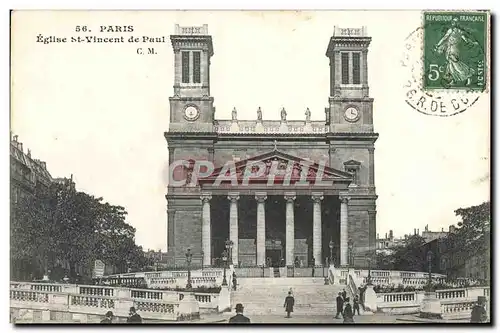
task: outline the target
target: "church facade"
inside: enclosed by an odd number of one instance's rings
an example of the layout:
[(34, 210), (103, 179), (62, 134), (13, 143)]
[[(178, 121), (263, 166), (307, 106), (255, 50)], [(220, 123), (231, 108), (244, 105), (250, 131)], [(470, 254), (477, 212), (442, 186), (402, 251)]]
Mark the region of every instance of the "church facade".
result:
[[(233, 110), (231, 119), (217, 119), (214, 98), (210, 93), (210, 58), (214, 55), (212, 39), (206, 25), (198, 27), (176, 27), (176, 33), (170, 36), (175, 57), (174, 93), (170, 100), (170, 124), (165, 136), (168, 144), (171, 179), (166, 197), (168, 221), (167, 236), (168, 252), (178, 266), (186, 263), (185, 253), (189, 248), (193, 254), (193, 260), (206, 266), (213, 265), (225, 249), (226, 240), (232, 241), (230, 260), (236, 265), (246, 266), (279, 265), (324, 265), (332, 259), (337, 265), (367, 266), (366, 253), (376, 249), (376, 198), (374, 171), (374, 144), (378, 137), (373, 128), (373, 100), (369, 95), (367, 57), (371, 37), (367, 37), (366, 28), (346, 29), (336, 27), (327, 47), (326, 55), (330, 61), (330, 88), (324, 121), (314, 121), (310, 119), (311, 112), (307, 109), (302, 120), (287, 120), (286, 109), (281, 110), (281, 120), (264, 120), (260, 108), (256, 109), (254, 119), (239, 119), (237, 110)], [(214, 169), (200, 177), (192, 173), (199, 161), (213, 165)], [(235, 179), (218, 180), (219, 176), (234, 170)], [(174, 177), (187, 180), (182, 186), (174, 185)], [(244, 175), (256, 176), (245, 180)], [(233, 166), (227, 170), (228, 162)]]

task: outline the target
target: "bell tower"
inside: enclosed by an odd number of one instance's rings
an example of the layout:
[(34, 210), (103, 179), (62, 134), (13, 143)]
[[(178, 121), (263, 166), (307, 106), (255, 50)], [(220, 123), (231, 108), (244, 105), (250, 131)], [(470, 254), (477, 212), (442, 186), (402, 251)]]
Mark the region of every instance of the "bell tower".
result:
[(330, 127), (330, 132), (373, 132), (373, 99), (369, 97), (367, 56), (371, 37), (368, 37), (366, 27), (358, 28), (340, 28), (335, 26), (333, 35), (330, 40), (326, 54), (330, 61), (330, 87), (329, 108), (326, 108), (327, 122)]
[(210, 58), (214, 55), (213, 48), (212, 39), (208, 32), (208, 25), (187, 27), (182, 27), (176, 24), (175, 29), (175, 34), (170, 36), (171, 41), (174, 53), (174, 96), (170, 98), (170, 125), (169, 130), (172, 132), (212, 132), (214, 116), (213, 97), (210, 96)]

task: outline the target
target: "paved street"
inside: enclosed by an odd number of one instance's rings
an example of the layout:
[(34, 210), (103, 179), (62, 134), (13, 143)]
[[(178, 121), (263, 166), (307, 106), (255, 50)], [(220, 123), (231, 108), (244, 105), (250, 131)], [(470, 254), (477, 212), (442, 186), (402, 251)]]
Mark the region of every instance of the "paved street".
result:
[[(374, 315), (368, 315), (354, 316), (355, 323), (362, 324), (406, 324), (443, 323), (468, 323), (470, 320), (451, 320), (425, 319), (419, 318), (415, 315), (388, 315), (379, 313)], [(343, 324), (343, 319), (336, 319), (331, 316), (321, 315), (296, 315), (291, 318), (285, 318), (285, 316), (275, 315), (248, 315), (252, 323), (274, 323), (278, 324), (287, 323), (295, 323), (299, 324), (303, 323), (332, 324)], [(227, 323), (229, 318), (235, 314), (225, 313), (223, 314), (204, 314), (200, 320), (196, 323)]]
[[(343, 319), (336, 319), (331, 316), (321, 315), (296, 315), (286, 319), (284, 314), (283, 316), (277, 315), (250, 315), (248, 316), (253, 323), (324, 323), (343, 324)], [(410, 323), (408, 322), (399, 321), (396, 319), (403, 316), (395, 316), (380, 314), (373, 315), (355, 316), (353, 320), (357, 323), (397, 323), (399, 324)], [(225, 314), (222, 315), (218, 314), (208, 315), (204, 315), (199, 322), (208, 323), (226, 322), (233, 314)]]

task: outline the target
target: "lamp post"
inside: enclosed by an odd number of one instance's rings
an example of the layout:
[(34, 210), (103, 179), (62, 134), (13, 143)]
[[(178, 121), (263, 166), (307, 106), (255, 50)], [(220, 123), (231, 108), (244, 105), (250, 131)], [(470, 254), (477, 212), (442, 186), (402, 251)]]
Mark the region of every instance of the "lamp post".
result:
[(227, 252), (225, 249), (222, 253), (223, 267), (223, 277), (222, 286), (227, 286), (226, 271), (226, 263), (228, 259)]
[(192, 258), (192, 254), (189, 248), (186, 253), (186, 259), (188, 272), (188, 276), (186, 288), (187, 291), (191, 291), (192, 287), (191, 280), (191, 271), (190, 266)]
[(201, 264), (201, 268), (203, 271), (203, 266), (204, 256), (204, 252), (202, 249), (201, 254), (201, 259), (202, 257)]
[(231, 240), (227, 239), (225, 243), (225, 248), (226, 246), (227, 253), (229, 257), (229, 262), (232, 263), (232, 252), (233, 242)]
[(432, 277), (432, 258), (433, 254), (432, 251), (429, 250), (427, 253), (428, 272), (428, 289), (429, 293), (431, 291)]
[(349, 238), (348, 243), (348, 252), (349, 266), (353, 266), (353, 242), (352, 238)]
[(333, 265), (334, 265), (333, 249), (335, 245), (332, 239), (331, 239), (329, 243), (330, 253), (330, 264)]
[(372, 284), (371, 281), (371, 268), (372, 258), (368, 257), (370, 258), (367, 258), (368, 264), (368, 268), (369, 268), (368, 272), (367, 285), (371, 285)]

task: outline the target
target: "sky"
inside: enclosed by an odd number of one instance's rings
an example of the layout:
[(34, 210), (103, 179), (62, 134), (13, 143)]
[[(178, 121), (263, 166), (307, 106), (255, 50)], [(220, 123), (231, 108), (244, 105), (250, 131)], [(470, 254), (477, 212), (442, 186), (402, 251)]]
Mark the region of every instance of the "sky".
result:
[[(173, 95), (173, 53), (168, 36), (174, 33), (175, 23), (184, 26), (207, 24), (213, 39), (214, 55), (211, 60), (211, 95), (215, 98), (216, 119), (230, 119), (233, 107), (237, 108), (239, 118), (253, 119), (258, 105), (262, 108), (264, 119), (279, 119), (281, 107), (286, 107), (289, 119), (303, 119), (304, 110), (309, 106), (313, 120), (322, 120), (329, 95), (329, 59), (324, 55), (335, 25), (351, 28), (365, 26), (372, 39), (368, 55), (370, 95), (374, 98), (374, 129), (380, 136), (375, 145), (375, 184), (377, 188), (377, 232), (382, 235), (392, 229), (397, 237), (429, 225), (430, 230), (439, 230), (457, 222), (454, 209), (479, 204), (489, 199), (490, 131), (490, 97), (488, 92), (482, 94), (477, 103), (464, 112), (451, 117), (433, 117), (417, 112), (406, 104), (403, 86), (410, 74), (401, 65), (406, 37), (421, 24), (421, 13), (417, 11), (261, 12), (153, 12), (33, 12), (14, 12), (12, 19), (12, 95), (11, 128), (33, 157), (46, 161), (52, 177), (69, 177), (72, 173), (78, 189), (103, 198), (109, 203), (124, 206), (128, 212), (128, 222), (136, 228), (136, 242), (146, 248), (166, 250), (166, 180), (163, 172), (168, 164), (168, 147), (163, 135), (169, 124), (169, 97)], [(114, 44), (36, 43), (39, 34), (45, 36), (66, 37), (86, 35), (110, 36), (166, 37), (167, 43), (143, 44)], [(116, 33), (99, 33), (100, 26), (134, 26), (134, 32)], [(155, 47), (156, 55), (138, 55), (137, 47)], [(76, 26), (86, 26), (91, 32), (76, 32)]]

